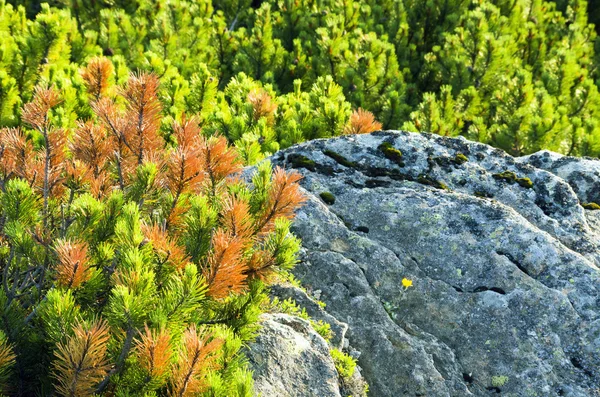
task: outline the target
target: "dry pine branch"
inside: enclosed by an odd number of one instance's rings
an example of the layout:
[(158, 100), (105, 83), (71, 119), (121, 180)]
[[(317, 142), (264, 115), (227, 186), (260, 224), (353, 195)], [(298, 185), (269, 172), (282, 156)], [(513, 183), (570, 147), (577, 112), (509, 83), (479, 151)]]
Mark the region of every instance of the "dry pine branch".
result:
[(109, 338), (109, 329), (107, 323), (103, 321), (98, 321), (90, 326), (82, 323), (75, 325), (73, 335), (68, 337), (66, 341), (57, 345), (56, 358), (53, 367), (55, 377), (57, 381), (56, 389), (59, 394), (65, 397), (85, 397), (93, 395), (95, 387), (105, 376), (108, 371), (109, 367), (106, 357), (107, 345)]

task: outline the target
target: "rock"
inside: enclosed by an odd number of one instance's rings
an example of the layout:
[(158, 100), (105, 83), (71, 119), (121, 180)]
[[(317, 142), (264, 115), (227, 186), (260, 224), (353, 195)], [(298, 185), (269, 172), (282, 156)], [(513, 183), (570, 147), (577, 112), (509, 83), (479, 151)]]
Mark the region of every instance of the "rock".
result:
[(332, 334), (331, 340), (329, 341), (332, 347), (340, 349), (344, 348), (343, 344), (344, 338), (348, 325), (339, 321), (334, 317), (328, 313), (303, 291), (300, 289), (292, 286), (282, 285), (274, 285), (271, 290), (271, 295), (283, 300), (291, 298), (301, 307), (305, 309), (310, 318), (316, 321), (320, 320), (329, 324)]
[(309, 322), (300, 318), (284, 314), (267, 314), (262, 317), (262, 328), (260, 334), (247, 351), (247, 356), (254, 371), (255, 387), (256, 394), (265, 397), (310, 397), (340, 397), (340, 386), (338, 380), (338, 375), (326, 341), (310, 327)]
[(581, 158), (565, 156), (545, 150), (523, 157), (517, 159), (518, 162), (532, 165), (538, 168), (546, 170), (558, 176), (570, 185), (582, 203), (586, 203), (595, 202), (600, 204), (600, 161), (589, 158)]
[[(293, 272), (309, 291), (320, 291), (320, 299), (326, 303), (326, 312), (348, 326), (349, 351), (360, 351), (358, 362), (370, 387), (370, 396), (488, 396), (497, 392), (504, 396), (592, 396), (600, 387), (600, 220), (580, 205), (580, 201), (594, 201), (600, 162), (588, 159), (568, 159), (570, 166), (586, 178), (588, 169), (593, 179), (577, 188), (565, 168), (539, 163), (536, 156), (516, 159), (497, 149), (460, 138), (452, 139), (433, 135), (396, 132), (378, 133), (312, 141), (275, 154), (272, 163), (299, 170), (308, 200), (295, 219), (294, 233), (304, 241), (301, 262)], [(329, 191), (336, 200), (326, 204), (319, 195)], [(402, 287), (402, 278), (412, 279), (415, 286), (406, 289)], [(326, 387), (331, 384), (317, 372), (312, 372)], [(334, 386), (320, 395), (336, 395)], [(288, 161), (289, 158), (306, 158), (306, 162)], [(555, 155), (551, 155), (556, 166), (561, 160)]]

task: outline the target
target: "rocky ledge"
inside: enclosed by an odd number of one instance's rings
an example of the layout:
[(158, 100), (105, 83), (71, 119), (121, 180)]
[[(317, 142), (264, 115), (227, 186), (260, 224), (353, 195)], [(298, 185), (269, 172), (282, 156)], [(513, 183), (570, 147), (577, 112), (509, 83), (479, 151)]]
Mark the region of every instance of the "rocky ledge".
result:
[[(276, 153), (272, 163), (302, 172), (308, 203), (299, 211), (293, 231), (303, 240), (301, 261), (294, 272), (311, 294), (326, 303), (326, 313), (313, 308), (311, 314), (331, 322), (337, 343), (355, 356), (370, 387), (370, 396), (595, 396), (600, 388), (600, 213), (593, 204), (600, 201), (600, 160), (566, 158), (548, 151), (516, 159), (499, 150), (463, 139), (402, 132), (380, 132), (372, 134), (313, 141)], [(296, 395), (317, 396), (298, 382), (281, 387), (297, 389)], [(413, 279), (413, 287), (403, 288), (402, 279)]]

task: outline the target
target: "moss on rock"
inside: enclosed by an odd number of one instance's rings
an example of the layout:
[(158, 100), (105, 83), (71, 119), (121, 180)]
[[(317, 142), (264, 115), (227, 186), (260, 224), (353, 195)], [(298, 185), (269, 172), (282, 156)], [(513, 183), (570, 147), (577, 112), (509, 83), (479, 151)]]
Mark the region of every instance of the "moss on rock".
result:
[(511, 184), (516, 183), (525, 188), (533, 188), (533, 183), (530, 178), (524, 177), (518, 177), (514, 172), (506, 170), (500, 173), (493, 174), (493, 178), (499, 180), (503, 180)]
[(467, 157), (463, 153), (459, 152), (455, 155), (455, 156), (453, 160), (454, 163), (460, 165), (465, 163), (469, 161)]
[(417, 182), (426, 185), (434, 187), (438, 189), (449, 190), (450, 190), (448, 186), (444, 183), (440, 181), (436, 180), (433, 179), (428, 176), (424, 175), (422, 175), (417, 178)]
[(387, 159), (395, 163), (401, 167), (403, 167), (405, 164), (403, 160), (403, 156), (401, 151), (393, 147), (392, 143), (384, 142), (377, 147), (384, 155)]
[(506, 376), (493, 376), (491, 380), (492, 386), (493, 387), (501, 387), (505, 385), (508, 381), (510, 379)]
[(517, 178), (516, 182), (521, 186), (527, 188), (531, 188), (533, 187), (533, 183), (530, 178), (525, 177), (521, 177), (523, 178)]
[(295, 153), (293, 153), (287, 156), (287, 161), (291, 164), (292, 168), (304, 168), (314, 172), (316, 169), (316, 162), (303, 155)]
[(334, 160), (341, 165), (342, 165), (349, 168), (354, 168), (358, 167), (358, 164), (349, 160), (345, 157), (340, 154), (335, 152), (331, 150), (325, 150), (323, 153)]
[(590, 202), (588, 203), (582, 203), (582, 207), (588, 210), (600, 210), (600, 204), (594, 202)]
[(323, 201), (324, 202), (329, 205), (333, 205), (335, 202), (335, 196), (330, 192), (323, 192), (319, 194), (320, 197)]

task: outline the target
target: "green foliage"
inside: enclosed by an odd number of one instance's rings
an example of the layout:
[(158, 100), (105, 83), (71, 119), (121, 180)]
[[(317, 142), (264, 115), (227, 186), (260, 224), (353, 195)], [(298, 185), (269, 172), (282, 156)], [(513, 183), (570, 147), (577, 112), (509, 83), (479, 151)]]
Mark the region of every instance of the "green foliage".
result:
[(350, 109), (371, 111), (385, 128), (402, 128), (451, 136), (460, 135), (492, 144), (519, 156), (544, 148), (572, 155), (600, 155), (600, 98), (598, 89), (596, 32), (588, 23), (587, 8), (594, 23), (598, 19), (595, 3), (582, 0), (517, 0), (510, 2), (497, 0), (365, 1), (271, 1), (171, 1), (101, 2), (55, 0), (47, 4), (18, 0), (0, 3), (0, 102), (0, 126), (22, 125), (19, 107), (31, 99), (36, 83), (52, 84), (62, 91), (63, 102), (53, 113), (61, 126), (73, 126), (76, 119), (91, 117), (85, 85), (79, 72), (95, 56), (103, 55), (111, 59), (115, 69), (114, 82), (123, 83), (132, 69), (157, 73), (161, 82), (160, 99), (164, 109), (163, 131), (168, 137), (170, 123), (184, 114), (195, 115), (207, 133), (220, 133), (237, 145), (245, 163), (255, 163), (267, 155), (303, 140), (340, 135), (352, 124)]
[(337, 371), (341, 378), (346, 379), (351, 378), (354, 373), (357, 364), (355, 360), (347, 354), (337, 349), (331, 349), (330, 354), (332, 357)]

